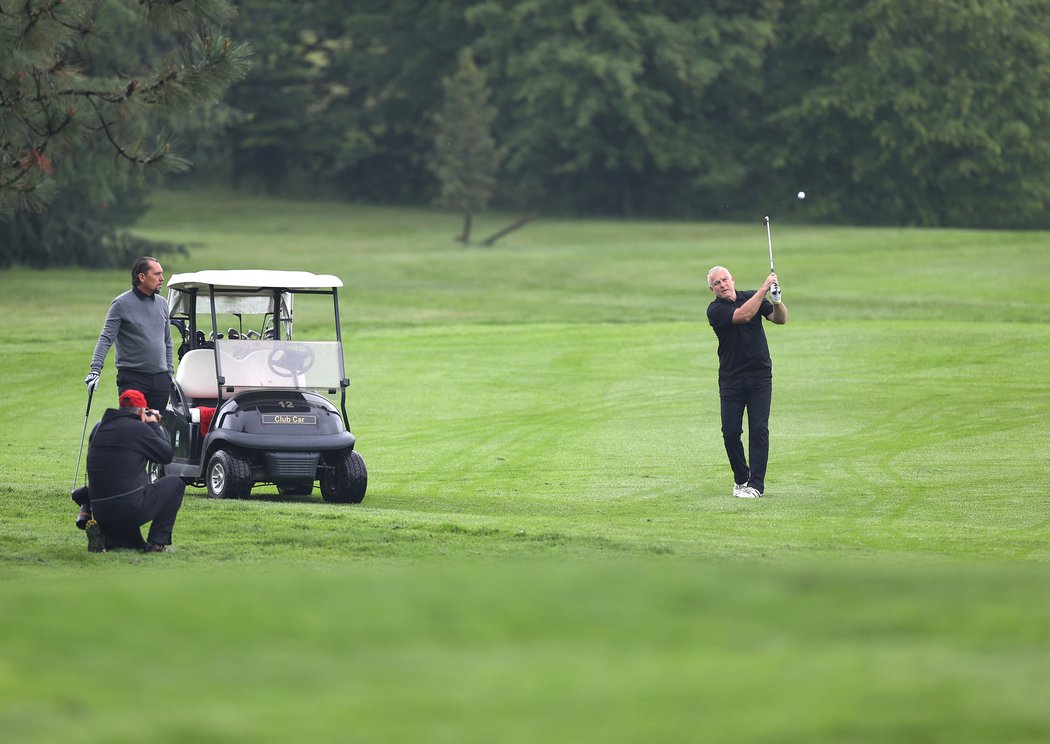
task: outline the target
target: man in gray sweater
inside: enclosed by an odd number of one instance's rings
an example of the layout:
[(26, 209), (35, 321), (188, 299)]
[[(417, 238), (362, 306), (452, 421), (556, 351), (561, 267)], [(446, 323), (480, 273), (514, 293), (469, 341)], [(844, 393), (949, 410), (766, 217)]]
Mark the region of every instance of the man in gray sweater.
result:
[(140, 257), (131, 268), (132, 288), (118, 296), (112, 301), (93, 354), (89, 373), (85, 380), (89, 392), (95, 391), (109, 348), (115, 344), (114, 363), (117, 371), (116, 378), (118, 394), (131, 389), (139, 390), (146, 396), (149, 408), (159, 411), (165, 410), (169, 398), (173, 365), (173, 344), (169, 323), (167, 301), (159, 293), (164, 280), (163, 268), (154, 257)]

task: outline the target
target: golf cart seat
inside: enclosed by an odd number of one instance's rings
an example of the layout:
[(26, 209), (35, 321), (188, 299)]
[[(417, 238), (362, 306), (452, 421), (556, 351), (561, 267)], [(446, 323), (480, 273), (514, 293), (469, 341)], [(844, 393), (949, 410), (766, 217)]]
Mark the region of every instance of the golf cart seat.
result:
[[(215, 405), (217, 391), (216, 352), (212, 349), (195, 349), (185, 353), (176, 371), (175, 381), (181, 389), (183, 396), (189, 401), (207, 400), (207, 405)], [(223, 374), (229, 382), (250, 380), (263, 382), (263, 386), (276, 384), (280, 380), (268, 366), (266, 353), (257, 351), (238, 358), (228, 354), (222, 355)], [(259, 386), (235, 384), (223, 386), (221, 396), (224, 400), (239, 392), (254, 389)], [(298, 377), (293, 377), (293, 384), (299, 388)]]
[(214, 401), (216, 397), (217, 388), (216, 375), (215, 352), (210, 349), (195, 349), (185, 353), (178, 366), (175, 376), (175, 381), (181, 389), (183, 394), (187, 399), (194, 400), (204, 399)]

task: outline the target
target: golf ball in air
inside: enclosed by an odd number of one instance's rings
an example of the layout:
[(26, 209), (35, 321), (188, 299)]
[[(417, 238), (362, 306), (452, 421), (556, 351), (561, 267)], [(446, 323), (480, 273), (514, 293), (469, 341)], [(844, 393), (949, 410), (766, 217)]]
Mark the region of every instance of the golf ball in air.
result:
[(797, 195), (798, 199), (805, 199), (806, 195), (804, 191), (799, 191)]

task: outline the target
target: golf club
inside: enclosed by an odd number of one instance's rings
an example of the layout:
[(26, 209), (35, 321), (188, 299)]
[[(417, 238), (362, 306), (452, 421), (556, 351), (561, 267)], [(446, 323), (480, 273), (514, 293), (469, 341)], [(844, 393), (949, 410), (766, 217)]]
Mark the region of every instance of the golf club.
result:
[[(770, 268), (770, 272), (774, 274), (774, 261), (771, 237), (770, 218), (765, 216), (764, 220), (767, 231), (767, 237), (769, 250)], [(772, 296), (776, 297), (780, 292), (778, 283), (774, 283), (770, 288), (770, 292)]]
[(88, 398), (83, 430), (78, 455), (71, 491), (72, 494), (76, 489), (76, 485), (83, 448), (86, 432), (93, 393), (93, 387), (88, 392)]

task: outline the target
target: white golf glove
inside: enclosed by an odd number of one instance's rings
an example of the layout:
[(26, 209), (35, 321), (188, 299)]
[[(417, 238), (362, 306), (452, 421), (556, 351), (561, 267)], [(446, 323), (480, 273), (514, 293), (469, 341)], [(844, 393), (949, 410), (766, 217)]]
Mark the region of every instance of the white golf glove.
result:
[(87, 376), (84, 381), (87, 387), (88, 393), (93, 393), (97, 387), (100, 375), (98, 372), (92, 371)]
[(773, 283), (770, 288), (770, 298), (772, 303), (776, 304), (780, 304), (781, 300), (781, 289), (778, 283)]

